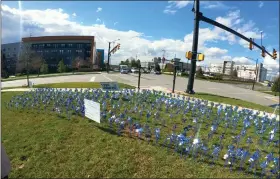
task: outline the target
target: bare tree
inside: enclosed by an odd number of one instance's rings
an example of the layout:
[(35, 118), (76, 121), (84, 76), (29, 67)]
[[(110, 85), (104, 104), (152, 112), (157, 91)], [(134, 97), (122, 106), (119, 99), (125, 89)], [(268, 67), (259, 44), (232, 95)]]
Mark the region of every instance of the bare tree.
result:
[(40, 69), (42, 65), (44, 62), (44, 60), (42, 56), (38, 54), (34, 54), (33, 58), (31, 59), (32, 61), (32, 65), (31, 63), (32, 69), (33, 69), (38, 72), (38, 77), (40, 74)]
[(26, 43), (22, 43), (21, 46), (21, 51), (19, 57), (19, 59), (17, 65), (17, 71), (19, 72), (25, 69), (26, 70), (27, 80), (27, 87), (29, 84), (29, 74), (30, 70), (31, 58), (33, 56), (33, 52), (31, 48), (31, 44)]
[(29, 83), (29, 74), (31, 70), (35, 70), (38, 72), (38, 76), (39, 75), (41, 64), (42, 66), (43, 60), (42, 56), (37, 53), (33, 50), (32, 49), (31, 44), (27, 43), (22, 43), (21, 48), (21, 53), (20, 51), (19, 59), (17, 65), (17, 72), (21, 72), (26, 71), (27, 79), (27, 86)]
[(75, 58), (72, 62), (72, 71), (74, 75), (74, 69), (79, 69), (82, 64), (81, 65), (82, 61), (82, 58), (78, 56), (78, 57)]

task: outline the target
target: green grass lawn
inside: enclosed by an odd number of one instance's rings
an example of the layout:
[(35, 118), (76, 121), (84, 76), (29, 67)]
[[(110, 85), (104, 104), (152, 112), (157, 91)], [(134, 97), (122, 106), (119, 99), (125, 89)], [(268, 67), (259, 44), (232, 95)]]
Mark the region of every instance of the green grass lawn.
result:
[[(205, 93), (197, 93), (193, 95), (190, 95), (186, 93), (179, 93), (183, 95), (184, 95), (198, 98), (215, 102), (228, 104), (231, 105), (239, 106), (252, 109), (269, 112), (269, 113), (273, 113), (274, 112), (274, 108), (267, 106), (265, 106), (261, 105), (246, 101), (234, 98), (232, 98), (216, 95)], [(276, 113), (277, 114), (279, 113), (279, 109)]]
[[(67, 82), (63, 83), (58, 83), (44, 84), (34, 85), (34, 88), (101, 88), (101, 86), (99, 82)], [(118, 83), (120, 88), (124, 88), (133, 89), (136, 87), (133, 87), (133, 86), (121, 83)]]
[[(207, 159), (203, 159), (199, 157), (196, 160), (190, 157), (183, 159), (176, 153), (158, 145), (155, 145), (144, 140), (140, 140), (135, 137), (129, 137), (127, 133), (120, 137), (115, 134), (115, 132), (109, 129), (107, 124), (102, 123), (98, 124), (78, 116), (68, 120), (64, 117), (50, 112), (40, 112), (29, 110), (7, 110), (5, 107), (5, 102), (9, 101), (11, 97), (23, 93), (15, 92), (2, 92), (1, 108), (2, 114), (2, 142), (11, 161), (12, 169), (11, 173), (8, 177), (15, 178), (72, 178), (77, 177), (81, 178), (108, 177), (120, 178), (124, 177), (137, 178), (201, 178), (252, 178), (253, 174), (249, 172), (239, 172), (235, 168), (231, 171), (223, 166), (225, 162), (220, 159), (214, 166), (210, 166)], [(177, 123), (178, 127), (177, 131), (181, 131), (183, 127), (189, 124), (193, 125), (190, 114), (188, 114), (186, 124), (179, 124), (181, 116), (174, 116), (172, 123), (168, 116), (163, 116), (167, 121), (169, 127), (162, 128), (162, 137), (171, 132), (172, 124)], [(198, 119), (203, 121), (199, 136), (205, 138), (210, 129), (205, 126), (210, 124), (209, 119)], [(228, 131), (225, 136), (225, 145), (231, 144), (231, 136), (240, 133), (241, 125), (239, 123), (237, 131), (232, 133)], [(251, 150), (258, 148), (262, 151), (279, 151), (276, 147), (260, 146), (253, 144)], [(209, 144), (217, 144), (218, 137), (225, 129), (219, 126), (216, 137), (211, 140)], [(138, 114), (129, 114), (136, 120), (143, 120)], [(255, 143), (254, 131), (249, 130), (247, 134), (252, 136)], [(245, 147), (248, 145), (242, 140), (239, 147)], [(227, 151), (226, 146), (221, 153), (220, 158)], [(145, 98), (147, 103), (153, 98)], [(195, 135), (190, 131), (189, 135)], [(112, 109), (110, 104), (108, 109)], [(155, 123), (156, 126), (160, 125)]]
[[(33, 74), (29, 75), (30, 80), (31, 79), (38, 78), (43, 78), (57, 76), (62, 76), (77, 75), (91, 74), (95, 74), (98, 72), (75, 72), (74, 74), (71, 72), (67, 73), (58, 73), (46, 74), (42, 74), (38, 76), (37, 74)], [(24, 79), (25, 79), (28, 77), (25, 75), (21, 76), (17, 76), (12, 78), (10, 77), (11, 78), (1, 79), (2, 82), (9, 81)]]
[(7, 87), (1, 88), (2, 90), (9, 89), (14, 89), (23, 88), (27, 88), (27, 86), (18, 86), (16, 87)]
[(280, 96), (280, 92), (276, 92), (268, 91), (260, 91), (260, 92), (268, 94), (275, 96)]

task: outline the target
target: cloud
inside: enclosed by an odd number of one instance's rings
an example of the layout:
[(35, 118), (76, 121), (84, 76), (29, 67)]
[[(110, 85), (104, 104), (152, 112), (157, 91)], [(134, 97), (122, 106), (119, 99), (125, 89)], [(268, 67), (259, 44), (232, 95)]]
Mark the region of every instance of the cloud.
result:
[(118, 24), (118, 22), (116, 22), (115, 21), (114, 26)]
[(255, 63), (254, 61), (247, 59), (249, 58), (243, 57), (235, 57), (231, 60), (235, 62), (235, 64), (240, 65), (238, 64), (247, 65), (251, 65)]
[(261, 8), (265, 5), (264, 4), (262, 1), (259, 1), (259, 3), (258, 7)]
[(102, 10), (101, 6), (100, 8), (99, 6), (96, 11), (97, 12), (101, 12)]
[[(175, 53), (178, 58), (180, 58), (186, 62), (185, 56), (185, 52), (192, 50), (192, 43), (193, 35), (191, 31), (181, 39), (163, 39), (153, 40), (146, 34), (132, 30), (123, 31), (106, 27), (105, 23), (101, 24), (96, 23), (91, 25), (82, 24), (74, 19), (61, 8), (55, 9), (36, 10), (32, 9), (19, 10), (2, 4), (2, 43), (18, 42), (23, 37), (29, 36), (30, 31), (33, 36), (68, 35), (90, 35), (95, 36), (97, 48), (101, 49), (105, 49), (105, 54), (107, 53), (108, 43), (110, 41), (120, 38), (121, 47), (118, 52), (111, 56), (113, 63), (118, 63), (123, 60), (135, 55), (137, 52), (140, 60), (143, 61), (151, 61), (152, 58), (156, 56), (158, 57), (162, 56), (162, 49), (165, 49), (169, 55), (169, 58), (173, 58)], [(229, 35), (224, 32), (214, 27), (208, 28), (199, 28), (199, 52), (206, 55), (205, 63), (211, 62), (221, 62), (222, 60), (231, 58), (228, 50), (209, 45), (210, 42), (217, 42), (224, 41), (229, 42)], [(240, 12), (231, 12), (223, 17), (219, 17), (220, 20), (226, 23), (232, 23), (242, 31), (246, 30), (248, 28), (242, 22), (236, 23), (240, 18), (239, 16)], [(20, 16), (22, 17), (22, 21), (20, 22)], [(250, 26), (255, 26), (252, 22)], [(242, 59), (236, 59), (242, 62)], [(100, 19), (95, 21), (101, 22)]]
[(217, 1), (201, 1), (202, 8), (207, 9), (233, 9), (236, 8), (232, 6), (228, 6), (221, 2)]
[(76, 13), (73, 13), (72, 16), (75, 17), (77, 16)]
[(180, 9), (185, 7), (189, 4), (194, 2), (190, 1), (168, 1), (168, 4), (170, 4), (166, 6), (164, 11), (163, 12), (167, 14), (175, 14), (179, 8)]
[(175, 10), (165, 9), (163, 12), (167, 14), (174, 14), (178, 11)]
[(97, 18), (96, 21), (97, 23), (101, 22), (101, 19)]

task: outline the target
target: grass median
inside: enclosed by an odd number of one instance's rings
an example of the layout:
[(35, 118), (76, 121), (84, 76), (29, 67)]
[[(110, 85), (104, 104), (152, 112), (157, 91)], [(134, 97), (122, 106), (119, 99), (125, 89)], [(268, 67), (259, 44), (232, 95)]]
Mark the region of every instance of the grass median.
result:
[[(177, 154), (158, 145), (149, 144), (144, 140), (139, 140), (135, 137), (130, 138), (126, 135), (119, 137), (104, 124), (97, 124), (78, 116), (68, 120), (64, 117), (59, 117), (56, 113), (46, 112), (39, 113), (31, 110), (7, 110), (4, 105), (11, 97), (21, 93), (12, 92), (2, 94), (2, 142), (11, 161), (12, 169), (11, 173), (8, 177), (15, 178), (70, 178), (79, 177), (83, 178), (104, 177), (112, 177), (121, 178), (125, 177), (134, 178), (160, 178), (164, 177), (189, 178), (243, 178), (247, 177), (252, 178), (255, 174), (248, 172), (246, 174), (235, 169), (231, 171), (223, 166), (224, 161), (219, 159), (217, 163), (212, 166), (205, 161), (198, 159), (196, 160), (190, 157), (183, 159)], [(234, 134), (229, 132), (225, 137), (225, 145), (231, 144), (231, 135), (237, 135), (242, 127), (238, 125), (238, 130)], [(207, 124), (208, 118), (202, 126), (200, 136), (207, 136)], [(218, 136), (225, 130), (221, 127), (217, 132), (217, 138), (213, 139), (213, 144), (219, 141)], [(172, 130), (169, 128), (164, 128), (162, 136)], [(191, 115), (188, 115), (187, 125), (192, 123)], [(246, 143), (242, 141), (239, 147), (247, 147)], [(260, 150), (268, 150), (268, 146), (261, 146)], [(185, 126), (179, 124), (178, 130)], [(223, 150), (222, 155), (226, 152), (227, 146)], [(247, 135), (255, 133), (250, 130)], [(174, 121), (181, 119), (174, 117)], [(137, 118), (137, 116), (132, 114), (132, 116)]]
[[(63, 83), (56, 83), (44, 84), (34, 85), (34, 88), (101, 88), (101, 84), (98, 82), (67, 82)], [(136, 87), (122, 83), (118, 83), (120, 88), (124, 88), (133, 89)]]
[(260, 91), (260, 92), (268, 94), (275, 96), (280, 96), (280, 92), (276, 92), (268, 91)]
[[(29, 75), (29, 79), (40, 78), (54, 77), (59, 76), (63, 76), (78, 75), (94, 74), (97, 74), (101, 72), (76, 72), (74, 73), (70, 72), (68, 73), (59, 73), (47, 74), (43, 74), (39, 76), (37, 75)], [(8, 81), (12, 81), (17, 80), (25, 79), (28, 77), (25, 75), (21, 76), (19, 76), (11, 78), (1, 79), (2, 82)]]
[[(205, 93), (196, 93), (195, 95), (191, 95), (189, 96), (198, 98), (215, 102), (238, 106), (257, 110), (264, 111), (271, 113), (273, 113), (275, 109), (271, 107), (261, 105), (246, 101), (234, 98), (231, 98), (217, 95)], [(46, 84), (34, 85), (34, 88), (101, 88), (101, 86), (99, 82), (67, 82), (63, 83), (56, 83)], [(134, 89), (135, 87), (126, 84), (120, 83), (118, 83), (120, 88), (123, 88)], [(4, 89), (22, 88), (24, 87), (12, 87), (10, 88), (1, 88)], [(274, 112), (279, 115), (279, 109)], [(183, 93), (179, 93), (183, 95), (187, 95), (189, 94)]]
[[(252, 109), (263, 111), (271, 113), (273, 113), (275, 109), (271, 107), (267, 106), (265, 106), (242, 100), (234, 98), (232, 98), (216, 95), (205, 93), (197, 93), (193, 95), (190, 95), (186, 93), (180, 93), (180, 94), (188, 96), (202, 99), (215, 102), (228, 104), (231, 105), (243, 107), (247, 108)], [(274, 113), (279, 114), (279, 109)]]

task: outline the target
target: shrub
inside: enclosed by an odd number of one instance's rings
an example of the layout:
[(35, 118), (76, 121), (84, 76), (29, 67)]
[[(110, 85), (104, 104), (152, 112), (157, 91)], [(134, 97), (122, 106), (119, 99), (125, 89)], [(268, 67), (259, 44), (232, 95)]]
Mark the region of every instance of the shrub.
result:
[(184, 77), (188, 76), (188, 73), (187, 72), (183, 72), (182, 71), (181, 76), (186, 76)]
[(203, 72), (201, 68), (199, 68), (196, 72), (196, 76), (199, 77), (203, 77)]
[(280, 92), (280, 76), (278, 76), (276, 80), (275, 80), (273, 85), (271, 89), (273, 92)]

